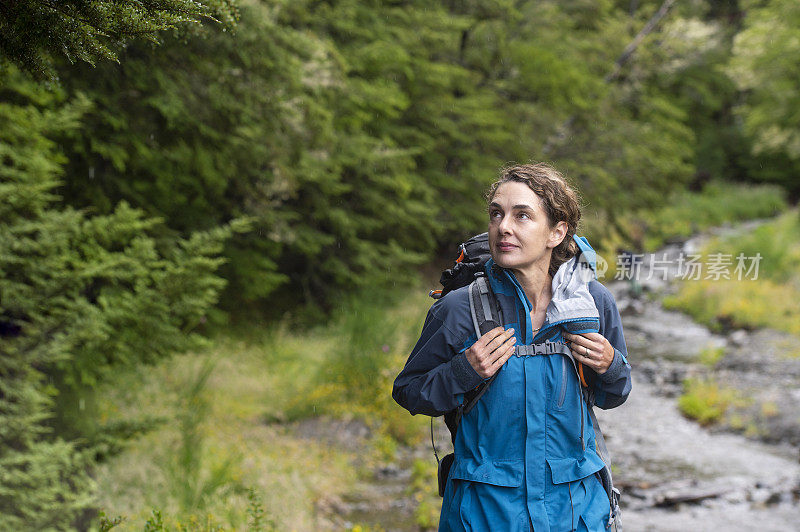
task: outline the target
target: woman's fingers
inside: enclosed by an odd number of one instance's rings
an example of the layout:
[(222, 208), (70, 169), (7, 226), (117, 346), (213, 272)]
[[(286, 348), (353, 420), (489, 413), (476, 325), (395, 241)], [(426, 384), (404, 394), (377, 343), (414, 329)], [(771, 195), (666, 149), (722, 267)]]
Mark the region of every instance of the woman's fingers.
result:
[(498, 336), (505, 332), (505, 329), (502, 327), (496, 327), (481, 336), (473, 345), (477, 350), (483, 349), (490, 343)]
[[(595, 353), (602, 352), (603, 348), (603, 343), (585, 337), (587, 336), (564, 333), (563, 335), (568, 341), (568, 345), (573, 351), (585, 355), (585, 348)], [(596, 334), (598, 333), (588, 333), (591, 334)], [(599, 333), (600, 338), (603, 338)]]
[(502, 358), (505, 353), (507, 348), (515, 343), (514, 330), (510, 329), (506, 330), (502, 327), (498, 327), (489, 331), (483, 335), (469, 348), (465, 354), (468, 361), (479, 375), (484, 378), (491, 376), (496, 370), (494, 366), (498, 359)]
[(502, 359), (506, 356), (509, 351), (513, 352), (515, 348), (516, 340), (515, 336), (511, 336), (499, 347), (490, 355), (493, 360), (493, 364)]
[(507, 330), (500, 328), (499, 335), (497, 329), (494, 329), (485, 335), (488, 341), (483, 349), (478, 354), (480, 369), (484, 377), (491, 377), (507, 359), (507, 355), (513, 351), (516, 340), (513, 329)]
[(613, 349), (608, 340), (598, 333), (587, 333), (588, 338), (582, 335), (576, 335), (565, 333), (564, 336), (569, 341), (569, 345), (575, 359), (579, 362), (591, 368), (599, 374), (604, 373), (608, 368), (613, 360), (614, 353)]
[(492, 374), (496, 373), (506, 362), (515, 352), (515, 346), (512, 342), (512, 344), (506, 348), (504, 352), (494, 363), (491, 369)]
[(596, 359), (585, 356), (581, 353), (573, 350), (573, 355), (577, 361), (595, 370), (597, 369), (597, 361)]
[[(501, 334), (496, 335), (486, 346), (486, 354), (487, 356), (498, 349), (511, 338), (514, 338), (514, 329), (504, 330)], [(490, 334), (491, 332), (486, 334)]]

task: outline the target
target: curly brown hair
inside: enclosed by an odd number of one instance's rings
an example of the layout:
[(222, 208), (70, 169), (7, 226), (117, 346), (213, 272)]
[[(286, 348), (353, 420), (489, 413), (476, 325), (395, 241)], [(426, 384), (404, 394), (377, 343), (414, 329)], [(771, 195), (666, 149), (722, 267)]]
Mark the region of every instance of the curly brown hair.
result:
[(553, 276), (561, 265), (577, 254), (579, 249), (573, 238), (576, 232), (581, 215), (581, 208), (578, 194), (568, 183), (565, 177), (557, 170), (548, 164), (540, 162), (528, 164), (510, 166), (503, 169), (498, 180), (491, 185), (487, 195), (487, 203), (491, 202), (499, 186), (508, 182), (517, 182), (526, 184), (540, 199), (549, 221), (551, 227), (555, 226), (557, 222), (562, 221), (566, 222), (568, 227), (566, 236), (560, 244), (553, 249), (548, 273)]

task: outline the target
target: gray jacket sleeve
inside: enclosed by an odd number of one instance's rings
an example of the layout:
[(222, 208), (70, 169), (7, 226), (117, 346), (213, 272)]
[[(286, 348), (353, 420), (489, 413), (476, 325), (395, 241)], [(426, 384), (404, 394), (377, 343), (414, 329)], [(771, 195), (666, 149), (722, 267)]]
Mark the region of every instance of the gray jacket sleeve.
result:
[(467, 304), (466, 311), (469, 316), (468, 300), (461, 298), (459, 293), (453, 292), (435, 304), (429, 311), (420, 337), (412, 351), (403, 369), (394, 381), (392, 396), (396, 402), (408, 410), (412, 414), (441, 415), (456, 408), (460, 401), (460, 395), (474, 388), (481, 383), (482, 379), (467, 361), (464, 351), (474, 337), (470, 339), (470, 332), (457, 325), (465, 322), (463, 315), (463, 303)]
[(612, 294), (602, 285), (598, 282), (593, 282), (589, 284), (590, 292), (595, 299), (597, 307), (600, 313), (600, 334), (605, 337), (614, 348), (615, 354), (613, 361), (606, 372), (597, 376), (595, 383), (595, 404), (602, 409), (609, 409), (623, 404), (630, 393), (632, 385), (630, 365), (627, 360), (627, 350), (623, 332), (621, 318)]

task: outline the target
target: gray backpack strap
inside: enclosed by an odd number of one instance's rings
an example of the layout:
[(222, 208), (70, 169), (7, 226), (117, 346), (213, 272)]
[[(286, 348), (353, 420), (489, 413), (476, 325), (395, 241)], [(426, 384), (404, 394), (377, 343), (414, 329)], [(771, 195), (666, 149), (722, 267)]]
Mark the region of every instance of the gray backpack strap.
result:
[(621, 492), (614, 487), (611, 466), (611, 459), (602, 430), (593, 408), (594, 399), (593, 394), (587, 393), (586, 399), (589, 411), (591, 421), (595, 431), (595, 437), (596, 451), (606, 466), (597, 473), (606, 492), (610, 505), (610, 509), (608, 521), (606, 525), (606, 530), (612, 530), (616, 532), (622, 532), (622, 525), (620, 517), (621, 513), (619, 505)]
[(610, 505), (610, 510), (608, 522), (606, 526), (607, 529), (614, 525), (613, 531), (622, 532), (622, 527), (620, 517), (620, 510), (619, 506), (620, 492), (613, 484), (613, 480), (610, 457), (602, 431), (591, 404), (589, 404), (589, 411), (592, 423), (595, 429), (596, 451), (605, 464), (604, 468), (598, 472), (599, 477), (609, 499)]
[[(485, 276), (480, 275), (468, 286), (469, 294), (470, 312), (477, 337), (477, 339), (490, 330), (502, 325), (502, 321), (494, 295)], [(460, 424), (460, 418), (471, 410), (486, 391), (499, 372), (497, 372), (480, 386), (476, 394), (465, 404), (459, 409), (456, 415), (456, 425)]]
[(591, 420), (595, 430), (596, 442), (596, 451), (605, 464), (610, 464), (611, 462), (610, 455), (606, 445), (604, 437), (598, 421), (591, 404), (589, 410)]
[(469, 286), (469, 291), (470, 311), (477, 338), (479, 338), (489, 331), (502, 325), (500, 315), (496, 304), (496, 300), (492, 292), (487, 279), (484, 275), (479, 275)]
[[(580, 385), (580, 377), (577, 364), (578, 364), (573, 355), (568, 345), (563, 342), (546, 342), (552, 346), (548, 349), (554, 354), (561, 354), (567, 357), (571, 361), (571, 365), (575, 373), (578, 380), (579, 386), (582, 389)], [(585, 450), (584, 429), (584, 424), (583, 405), (585, 397), (584, 398), (583, 393), (581, 390), (581, 397), (579, 402), (581, 406), (580, 419), (581, 424), (580, 433), (580, 439), (583, 450)]]

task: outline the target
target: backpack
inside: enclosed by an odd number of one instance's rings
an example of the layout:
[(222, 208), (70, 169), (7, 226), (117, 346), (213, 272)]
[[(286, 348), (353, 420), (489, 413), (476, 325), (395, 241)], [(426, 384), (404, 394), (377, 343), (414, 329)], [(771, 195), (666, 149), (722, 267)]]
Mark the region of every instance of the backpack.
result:
[[(484, 266), (491, 256), (488, 241), (488, 233), (483, 233), (472, 237), (459, 246), (459, 254), (453, 267), (444, 271), (439, 279), (443, 289), (430, 291), (429, 295), (437, 300), (451, 291), (468, 285), (470, 312), (477, 337), (503, 324), (498, 303), (485, 276)], [(614, 530), (621, 532), (620, 511), (619, 507), (620, 491), (613, 486), (610, 458), (600, 426), (593, 409), (594, 395), (584, 377), (582, 365), (575, 360), (566, 344), (547, 341), (533, 346), (516, 346), (517, 350), (533, 350), (538, 354), (563, 354), (571, 360), (573, 368), (580, 383), (583, 394), (595, 431), (596, 451), (605, 464), (603, 469), (596, 473), (609, 499), (610, 510), (607, 529), (614, 525)], [(474, 389), (466, 393), (463, 402), (454, 410), (443, 415), (454, 444), (461, 418), (475, 406), (499, 373), (497, 372)], [(437, 464), (437, 475), (439, 496), (443, 497), (450, 469), (454, 460), (454, 452), (439, 459), (433, 434), (433, 418), (431, 418), (431, 440)], [(594, 272), (596, 267), (596, 254), (585, 238), (575, 235), (574, 239)]]

